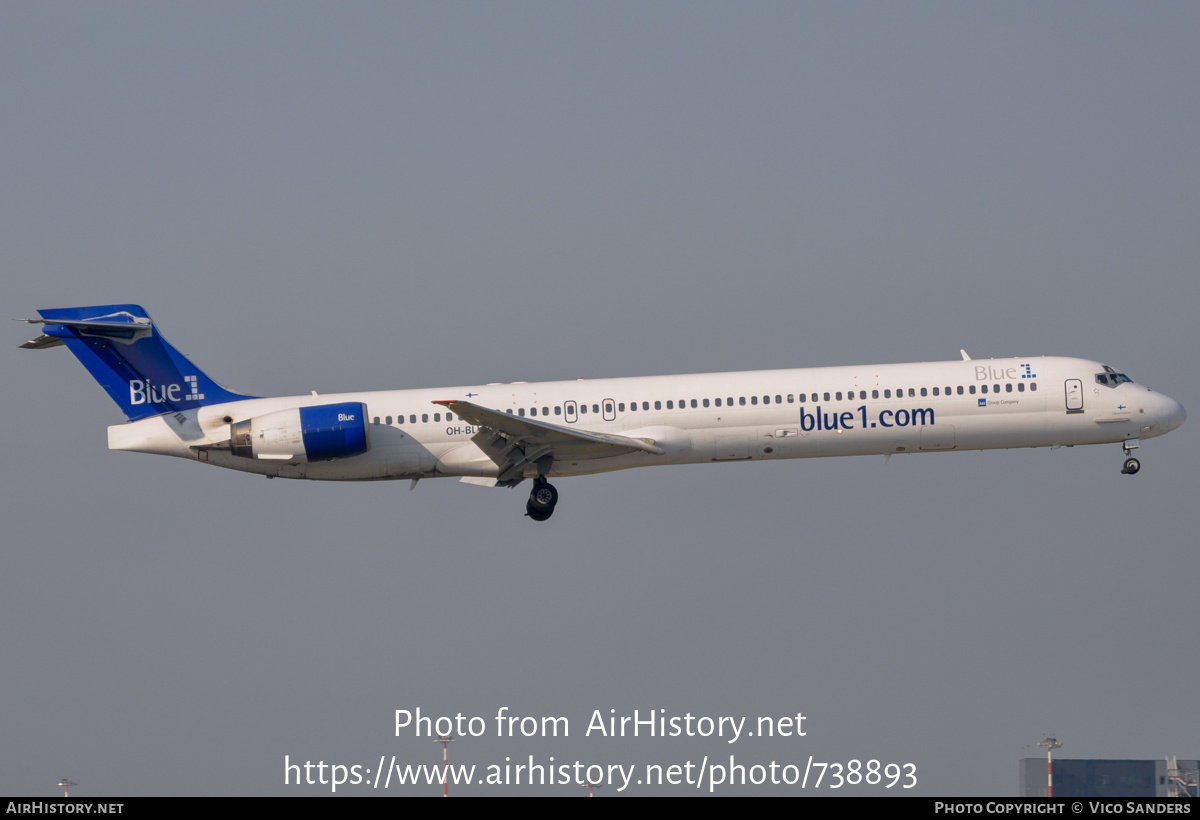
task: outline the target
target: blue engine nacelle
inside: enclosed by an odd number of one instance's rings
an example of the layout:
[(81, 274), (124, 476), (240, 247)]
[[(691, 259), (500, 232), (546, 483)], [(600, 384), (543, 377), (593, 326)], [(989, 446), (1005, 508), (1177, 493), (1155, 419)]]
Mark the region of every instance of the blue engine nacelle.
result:
[(355, 456), (367, 451), (370, 446), (370, 431), (365, 404), (354, 402), (285, 409), (231, 424), (231, 453), (239, 457), (299, 463), (325, 461)]

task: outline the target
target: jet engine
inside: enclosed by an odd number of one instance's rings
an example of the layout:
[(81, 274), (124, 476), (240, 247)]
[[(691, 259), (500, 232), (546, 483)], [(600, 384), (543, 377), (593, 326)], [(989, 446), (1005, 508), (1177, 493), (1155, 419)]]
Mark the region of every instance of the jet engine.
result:
[(239, 457), (300, 463), (326, 461), (358, 455), (370, 449), (370, 438), (366, 404), (356, 402), (293, 408), (277, 411), (230, 424), (232, 454)]

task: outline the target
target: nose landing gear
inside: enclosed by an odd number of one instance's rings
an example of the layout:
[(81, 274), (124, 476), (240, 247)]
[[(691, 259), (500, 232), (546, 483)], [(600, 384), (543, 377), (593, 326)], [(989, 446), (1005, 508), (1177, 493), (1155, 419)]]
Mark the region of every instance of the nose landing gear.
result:
[(527, 505), (527, 516), (536, 521), (545, 521), (552, 515), (558, 500), (557, 490), (542, 477), (535, 480)]
[(1133, 475), (1139, 472), (1141, 465), (1137, 458), (1132, 457), (1132, 451), (1138, 447), (1138, 443), (1137, 439), (1131, 439), (1123, 442), (1123, 450), (1126, 457), (1121, 472), (1127, 475)]

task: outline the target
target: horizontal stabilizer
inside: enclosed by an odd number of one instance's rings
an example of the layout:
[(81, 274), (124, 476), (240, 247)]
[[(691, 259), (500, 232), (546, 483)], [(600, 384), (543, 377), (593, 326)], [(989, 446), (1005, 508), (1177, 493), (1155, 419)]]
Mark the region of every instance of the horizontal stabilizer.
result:
[(120, 331), (124, 332), (135, 331), (139, 329), (149, 330), (152, 325), (148, 317), (137, 317), (130, 314), (120, 314), (129, 318), (125, 320), (120, 320), (116, 317), (106, 317), (108, 321), (92, 320), (40, 319), (25, 319), (17, 320), (30, 324), (49, 324), (60, 325), (82, 329), (88, 329), (100, 332), (109, 331)]

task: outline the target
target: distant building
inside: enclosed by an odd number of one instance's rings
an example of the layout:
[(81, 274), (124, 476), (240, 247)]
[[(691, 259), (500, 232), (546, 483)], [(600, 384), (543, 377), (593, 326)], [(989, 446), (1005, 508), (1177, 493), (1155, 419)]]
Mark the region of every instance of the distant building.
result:
[[(1197, 781), (1200, 774), (1200, 761), (1168, 759), (1147, 760), (1067, 759), (1055, 757), (1053, 761), (1054, 798), (1101, 797), (1171, 797), (1198, 796)], [(1047, 797), (1047, 761), (1044, 756), (1019, 760), (1020, 797)]]

